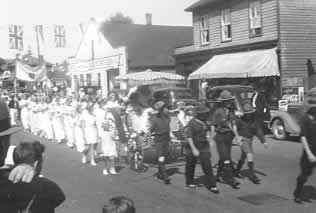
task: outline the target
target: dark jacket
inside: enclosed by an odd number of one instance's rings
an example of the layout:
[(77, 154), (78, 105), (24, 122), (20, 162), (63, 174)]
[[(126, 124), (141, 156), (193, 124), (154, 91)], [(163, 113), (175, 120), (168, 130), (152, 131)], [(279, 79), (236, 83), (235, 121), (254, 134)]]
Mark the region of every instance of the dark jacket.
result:
[(0, 212), (11, 213), (17, 213), (18, 210), (25, 209), (33, 197), (34, 199), (33, 203), (31, 207), (32, 213), (54, 213), (56, 207), (60, 205), (65, 200), (65, 196), (62, 190), (57, 184), (50, 180), (46, 178), (34, 177), (31, 183), (24, 183), (22, 182), (14, 184), (7, 179), (8, 171), (0, 171), (1, 176), (0, 179)]

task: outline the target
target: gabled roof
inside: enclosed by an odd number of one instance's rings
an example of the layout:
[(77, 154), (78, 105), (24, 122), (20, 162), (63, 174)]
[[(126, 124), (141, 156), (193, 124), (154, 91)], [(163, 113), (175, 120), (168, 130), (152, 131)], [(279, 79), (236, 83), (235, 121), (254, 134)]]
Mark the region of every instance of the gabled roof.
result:
[(226, 1), (224, 0), (200, 0), (198, 1), (187, 8), (186, 7), (185, 11), (190, 12), (191, 12), (195, 9), (197, 9), (210, 4), (220, 1)]
[(106, 40), (110, 43), (113, 48), (117, 48), (123, 46), (127, 47), (128, 63), (129, 68), (138, 67), (145, 67), (149, 68), (152, 66), (173, 66), (174, 64), (173, 53), (175, 48), (182, 46), (191, 45), (193, 42), (193, 27), (177, 26), (144, 25), (132, 24), (104, 24), (101, 29), (102, 32)]

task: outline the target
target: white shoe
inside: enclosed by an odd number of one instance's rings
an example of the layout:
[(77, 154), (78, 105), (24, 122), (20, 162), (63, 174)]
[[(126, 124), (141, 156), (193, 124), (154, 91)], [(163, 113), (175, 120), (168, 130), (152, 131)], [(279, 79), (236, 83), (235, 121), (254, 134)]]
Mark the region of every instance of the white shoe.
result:
[(87, 163), (87, 159), (84, 155), (82, 158), (82, 163), (85, 164)]
[(116, 173), (115, 168), (111, 168), (109, 171), (110, 174), (115, 175), (117, 174), (117, 171)]
[(107, 176), (108, 175), (110, 174), (108, 173), (107, 169), (104, 169), (103, 171), (103, 175)]
[(92, 161), (89, 163), (93, 166), (96, 166), (97, 165), (96, 162)]

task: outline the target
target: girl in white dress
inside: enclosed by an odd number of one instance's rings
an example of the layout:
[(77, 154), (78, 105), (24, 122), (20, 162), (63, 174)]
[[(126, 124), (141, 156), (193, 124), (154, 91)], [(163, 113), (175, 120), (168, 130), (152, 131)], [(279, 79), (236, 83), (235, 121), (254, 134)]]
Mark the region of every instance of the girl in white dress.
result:
[(111, 113), (107, 113), (105, 103), (102, 103), (96, 110), (97, 121), (99, 134), (101, 141), (100, 151), (100, 155), (103, 159), (105, 163), (105, 167), (103, 170), (103, 175), (113, 174), (117, 174), (116, 170), (115, 169), (115, 159), (118, 156), (116, 146), (115, 140), (114, 140), (116, 136), (114, 119)]
[(95, 152), (95, 146), (98, 142), (98, 134), (97, 129), (96, 118), (94, 114), (93, 113), (93, 106), (91, 103), (89, 106), (87, 102), (83, 102), (82, 121), (83, 119), (84, 133), (85, 141), (87, 146), (90, 157), (90, 163), (92, 166), (96, 166), (95, 157), (94, 158)]
[(75, 115), (75, 111), (72, 105), (71, 100), (72, 99), (68, 99), (64, 108), (64, 119), (65, 129), (67, 140), (67, 145), (71, 148), (75, 147), (74, 146), (74, 125), (75, 121), (74, 117)]
[(43, 130), (45, 134), (45, 137), (49, 140), (53, 140), (54, 138), (54, 134), (52, 125), (51, 120), (50, 110), (49, 105), (49, 98), (47, 98), (44, 100), (43, 107), (43, 113), (42, 117), (43, 121), (42, 126), (43, 124)]
[(87, 162), (86, 155), (86, 144), (84, 134), (83, 125), (82, 114), (82, 110), (81, 105), (77, 104), (76, 109), (74, 120), (75, 120), (74, 124), (75, 140), (75, 144), (78, 152), (82, 153), (82, 163), (86, 163)]
[(62, 108), (60, 104), (59, 100), (56, 100), (56, 104), (54, 108), (53, 126), (54, 127), (55, 139), (57, 142), (58, 143), (62, 143), (65, 138), (64, 126), (63, 125)]

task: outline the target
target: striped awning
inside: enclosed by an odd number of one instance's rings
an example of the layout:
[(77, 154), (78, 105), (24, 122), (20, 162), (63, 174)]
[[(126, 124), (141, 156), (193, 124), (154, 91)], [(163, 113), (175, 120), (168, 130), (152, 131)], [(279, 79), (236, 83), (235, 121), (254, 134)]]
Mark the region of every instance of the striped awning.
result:
[(148, 69), (148, 70), (141, 72), (131, 73), (119, 76), (118, 75), (115, 79), (119, 81), (126, 81), (131, 84), (136, 85), (144, 85), (157, 84), (176, 83), (182, 82), (186, 79), (183, 76), (176, 74), (164, 72), (159, 72)]
[(255, 77), (276, 76), (280, 76), (278, 62), (278, 57), (276, 52), (276, 48), (272, 49), (262, 50), (258, 50), (246, 52), (242, 52), (229, 54), (217, 55), (213, 57), (207, 62), (194, 72), (189, 75), (189, 80), (200, 79), (226, 78), (240, 78)]

